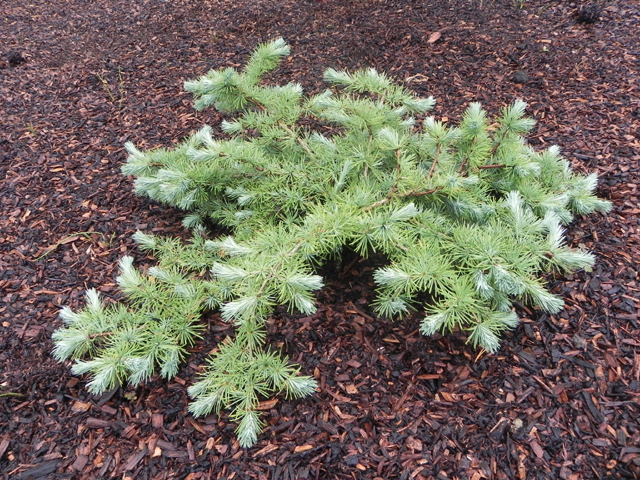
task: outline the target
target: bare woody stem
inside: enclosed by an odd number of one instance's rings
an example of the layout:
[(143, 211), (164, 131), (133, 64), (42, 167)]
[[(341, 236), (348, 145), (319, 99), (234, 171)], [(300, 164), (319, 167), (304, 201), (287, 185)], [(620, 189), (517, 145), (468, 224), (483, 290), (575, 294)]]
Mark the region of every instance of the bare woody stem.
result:
[(497, 150), (505, 139), (509, 130), (505, 129), (502, 132), (501, 138), (498, 141), (494, 140), (494, 145), (491, 150), (489, 155), (490, 157), (494, 155), (496, 155), (495, 154)]
[(477, 136), (474, 136), (472, 140), (471, 144), (469, 147), (469, 151), (462, 162), (459, 167), (458, 172), (461, 175), (463, 172), (468, 163), (469, 159), (469, 155), (477, 142)]
[(429, 170), (426, 178), (428, 179), (432, 178), (433, 175), (435, 171), (436, 166), (438, 162), (441, 151), (441, 144), (438, 144), (434, 158)]
[(296, 135), (296, 133), (292, 130), (290, 126), (286, 124), (279, 120), (278, 125), (289, 133), (293, 137), (297, 140), (296, 141), (304, 150), (309, 156), (314, 157), (315, 155), (306, 142)]
[(91, 340), (98, 338), (107, 337), (111, 335), (113, 335), (117, 332), (113, 332), (109, 331), (111, 332), (104, 332), (93, 334), (91, 334), (87, 337)]
[(400, 198), (409, 197), (409, 196), (414, 197), (430, 195), (435, 193), (443, 189), (443, 187), (437, 187), (432, 189), (424, 191), (417, 191), (419, 192), (414, 191), (408, 192), (404, 194), (398, 195)]
[(489, 169), (506, 168), (509, 166), (505, 164), (491, 164), (493, 165), (488, 165), (478, 166), (477, 169)]

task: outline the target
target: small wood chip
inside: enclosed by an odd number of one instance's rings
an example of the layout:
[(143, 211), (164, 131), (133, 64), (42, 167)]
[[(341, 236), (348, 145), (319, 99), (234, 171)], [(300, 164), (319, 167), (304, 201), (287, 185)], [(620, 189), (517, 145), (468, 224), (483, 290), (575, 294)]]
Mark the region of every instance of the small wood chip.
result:
[(530, 440), (530, 445), (533, 451), (536, 456), (537, 457), (541, 459), (544, 457), (544, 451), (540, 445), (536, 440)]
[(439, 32), (435, 32), (433, 33), (432, 33), (427, 41), (427, 43), (432, 44), (434, 43), (441, 38), (442, 34)]
[(146, 447), (131, 457), (129, 459), (121, 468), (120, 470), (124, 472), (126, 471), (133, 470), (138, 464), (146, 455), (148, 451)]
[(74, 412), (78, 413), (82, 413), (86, 412), (91, 408), (92, 404), (90, 403), (79, 401), (75, 401), (70, 409)]
[(294, 449), (294, 453), (299, 453), (310, 450), (314, 448), (313, 445), (308, 445), (308, 444), (306, 445), (296, 446)]
[(154, 413), (151, 418), (151, 422), (153, 427), (156, 428), (161, 428), (163, 427), (164, 419), (163, 415), (158, 413)]
[(72, 468), (76, 471), (81, 471), (86, 465), (88, 463), (89, 457), (85, 455), (78, 455), (72, 466)]
[(0, 442), (0, 459), (2, 459), (2, 457), (7, 449), (10, 443), (9, 436), (5, 435)]

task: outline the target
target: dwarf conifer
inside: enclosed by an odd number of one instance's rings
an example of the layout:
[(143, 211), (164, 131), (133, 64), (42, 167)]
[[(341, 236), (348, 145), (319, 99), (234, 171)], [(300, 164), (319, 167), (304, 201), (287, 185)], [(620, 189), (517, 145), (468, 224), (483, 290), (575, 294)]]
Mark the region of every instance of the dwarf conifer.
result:
[[(373, 273), (378, 295), (373, 307), (380, 316), (398, 318), (415, 311), (423, 315), (421, 330), (425, 335), (462, 329), (472, 345), (495, 353), (502, 333), (518, 325), (514, 299), (551, 313), (560, 311), (564, 302), (545, 287), (544, 273), (591, 268), (593, 255), (566, 245), (563, 230), (575, 215), (608, 210), (611, 204), (595, 197), (596, 175), (577, 175), (555, 147), (537, 152), (524, 139), (535, 123), (525, 116), (525, 102), (515, 101), (491, 121), (479, 104), (471, 104), (456, 127), (425, 115), (434, 105), (433, 98), (420, 98), (373, 69), (350, 72), (328, 69), (323, 76), (332, 88), (307, 98), (299, 84), (271, 85), (261, 81), (290, 51), (281, 38), (258, 47), (242, 71), (229, 68), (214, 70), (184, 87), (194, 94), (196, 110), (211, 106), (231, 116), (221, 124), (220, 134), (205, 126), (175, 148), (141, 151), (127, 143), (129, 157), (122, 173), (134, 176), (137, 194), (185, 210), (184, 225), (194, 231), (191, 242), (139, 233), (134, 236), (141, 249), (154, 253), (158, 264), (143, 274), (128, 256), (121, 260), (118, 282), (124, 298), (118, 304), (104, 304), (95, 290), (88, 290), (83, 310), (62, 309), (63, 327), (54, 333), (56, 359), (75, 359), (74, 374), (90, 373), (89, 390), (97, 394), (127, 382), (134, 384), (145, 381), (157, 370), (168, 379), (176, 374), (189, 349), (204, 330), (203, 312), (219, 310), (223, 319), (235, 325), (235, 335), (216, 347), (199, 381), (189, 388), (194, 416), (229, 409), (242, 446), (254, 445), (263, 426), (256, 408), (261, 398), (283, 392), (292, 399), (312, 394), (317, 384), (266, 344), (265, 323), (278, 305), (287, 306), (292, 313), (312, 314), (316, 309), (314, 293), (324, 285), (315, 268), (349, 248), (365, 258), (374, 252), (389, 261)], [(230, 234), (211, 239), (206, 226), (212, 223), (225, 227)]]

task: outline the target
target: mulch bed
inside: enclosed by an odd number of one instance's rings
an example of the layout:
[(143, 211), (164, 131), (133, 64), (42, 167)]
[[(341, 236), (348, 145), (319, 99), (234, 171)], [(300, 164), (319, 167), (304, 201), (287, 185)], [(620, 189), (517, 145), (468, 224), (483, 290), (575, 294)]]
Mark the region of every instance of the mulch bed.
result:
[[(640, 35), (640, 11), (636, 2), (625, 0), (600, 1), (600, 5), (548, 0), (352, 0), (155, 0), (33, 1), (3, 0), (0, 20), (0, 401), (0, 479), (80, 478), (289, 480), (308, 479), (640, 479), (640, 284), (636, 259), (640, 258)], [(492, 114), (516, 98), (524, 99), (538, 124), (529, 141), (539, 149), (558, 144), (577, 170), (600, 173), (599, 195), (615, 202), (612, 213), (577, 219), (569, 230), (569, 241), (594, 251), (598, 260), (595, 270), (551, 279), (554, 291), (566, 297), (566, 309), (553, 316), (522, 309), (522, 325), (507, 335), (500, 353), (489, 356), (467, 346), (463, 337), (422, 337), (418, 317), (394, 324), (371, 316), (373, 264), (346, 260), (328, 271), (317, 314), (302, 318), (278, 312), (269, 324), (270, 339), (319, 381), (318, 394), (300, 401), (272, 400), (262, 404), (268, 427), (254, 448), (240, 449), (226, 414), (195, 419), (188, 414), (186, 388), (200, 370), (207, 352), (232, 331), (214, 314), (205, 319), (210, 328), (177, 378), (113, 390), (99, 398), (86, 393), (83, 380), (52, 359), (51, 333), (60, 326), (59, 307), (80, 307), (85, 288), (97, 287), (108, 298), (117, 296), (114, 280), (119, 257), (134, 254), (140, 266), (153, 265), (129, 239), (135, 230), (183, 236), (178, 212), (135, 197), (130, 180), (119, 173), (127, 140), (142, 148), (170, 146), (206, 122), (216, 127), (221, 119), (215, 112), (195, 113), (181, 83), (214, 68), (242, 64), (256, 44), (279, 36), (285, 37), (294, 52), (272, 81), (297, 81), (312, 93), (323, 88), (319, 80), (324, 68), (376, 67), (439, 102), (434, 115), (455, 121), (468, 103), (479, 100)]]

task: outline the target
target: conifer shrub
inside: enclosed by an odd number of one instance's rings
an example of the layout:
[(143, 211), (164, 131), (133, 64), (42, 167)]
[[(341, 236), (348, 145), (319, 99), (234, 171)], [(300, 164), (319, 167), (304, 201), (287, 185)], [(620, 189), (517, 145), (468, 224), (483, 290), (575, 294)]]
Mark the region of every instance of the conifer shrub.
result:
[[(281, 393), (296, 399), (314, 393), (315, 381), (266, 344), (265, 322), (278, 305), (308, 315), (317, 310), (313, 293), (324, 286), (316, 267), (350, 249), (365, 258), (374, 252), (389, 261), (374, 272), (378, 298), (371, 307), (382, 317), (400, 318), (414, 311), (423, 316), (421, 330), (425, 335), (456, 330), (467, 332), (469, 343), (492, 353), (499, 349), (501, 333), (519, 324), (513, 301), (520, 301), (546, 312), (559, 312), (564, 302), (545, 288), (544, 273), (591, 268), (594, 260), (591, 253), (565, 245), (564, 228), (576, 215), (608, 211), (610, 204), (594, 196), (597, 176), (576, 174), (556, 147), (537, 152), (527, 144), (524, 136), (535, 124), (524, 115), (526, 104), (517, 100), (491, 121), (478, 103), (471, 104), (456, 127), (424, 115), (434, 106), (434, 98), (421, 98), (372, 69), (350, 72), (328, 69), (323, 76), (332, 89), (306, 98), (299, 84), (267, 85), (261, 80), (290, 52), (282, 38), (257, 47), (242, 72), (226, 67), (184, 84), (194, 94), (197, 111), (210, 106), (230, 115), (217, 134), (207, 125), (174, 148), (142, 152), (129, 143), (123, 174), (134, 176), (137, 194), (185, 210), (184, 225), (194, 232), (190, 242), (138, 232), (134, 236), (141, 249), (155, 254), (157, 265), (142, 273), (128, 256), (121, 259), (118, 283), (124, 300), (106, 305), (94, 288), (86, 292), (86, 306), (78, 312), (65, 307), (60, 314), (65, 324), (53, 334), (57, 360), (74, 359), (73, 374), (90, 374), (88, 389), (96, 395), (122, 384), (145, 382), (157, 371), (165, 378), (172, 378), (206, 324), (200, 320), (204, 312), (218, 310), (222, 318), (235, 326), (235, 335), (216, 346), (198, 382), (187, 389), (193, 400), (189, 410), (197, 416), (228, 409), (242, 446), (253, 446), (263, 426), (256, 408), (261, 398)], [(224, 227), (232, 234), (215, 237), (206, 228), (213, 223)]]

